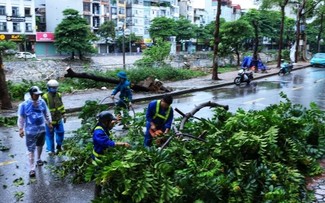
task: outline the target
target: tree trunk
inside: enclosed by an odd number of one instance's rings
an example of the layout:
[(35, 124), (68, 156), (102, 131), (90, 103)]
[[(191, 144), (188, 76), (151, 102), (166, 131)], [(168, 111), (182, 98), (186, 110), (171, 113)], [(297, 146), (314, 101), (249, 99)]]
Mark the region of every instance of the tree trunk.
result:
[(303, 0), (302, 4), (300, 5), (299, 6), (297, 14), (297, 18), (296, 21), (297, 19), (296, 30), (296, 38), (295, 55), (295, 62), (296, 64), (299, 60), (299, 54), (300, 56), (299, 49), (299, 44), (301, 32), (300, 34), (300, 29), (301, 23), (300, 25), (300, 20), (302, 16), (302, 12), (305, 6), (306, 0)]
[(285, 13), (285, 7), (287, 4), (288, 0), (286, 0), (284, 3), (284, 5), (281, 5), (281, 19), (280, 32), (279, 45), (278, 54), (278, 58), (277, 67), (279, 68), (281, 64), (282, 53), (283, 43), (283, 35), (284, 29)]
[(220, 80), (220, 78), (218, 76), (218, 46), (220, 41), (219, 34), (220, 23), (221, 7), (221, 0), (218, 0), (218, 4), (216, 16), (215, 26), (214, 39), (214, 47), (213, 64), (212, 68), (213, 72), (212, 75), (212, 80)]
[(0, 95), (1, 105), (1, 109), (12, 109), (12, 105), (8, 90), (7, 84), (6, 82), (6, 78), (3, 66), (3, 57), (1, 52), (0, 55)]
[(317, 37), (317, 51), (318, 53), (322, 52), (320, 50), (320, 43), (323, 30), (323, 26), (324, 12), (323, 14), (322, 12), (320, 21), (321, 23), (320, 27)]
[(240, 54), (238, 50), (239, 49), (236, 49), (236, 53), (235, 51), (237, 58), (237, 66), (240, 66)]
[[(118, 84), (120, 81), (116, 79), (113, 79), (95, 75), (94, 74), (86, 73), (78, 73), (74, 72), (70, 67), (66, 70), (67, 72), (68, 73), (64, 75), (64, 77), (77, 78), (91, 79), (92, 80), (102, 82), (106, 82), (114, 84)], [(159, 92), (168, 92), (173, 91), (169, 88), (167, 88), (163, 86), (161, 82), (153, 82), (149, 84), (148, 87), (136, 84), (132, 84), (131, 82), (131, 89), (135, 91), (141, 91), (148, 92), (152, 91)]]
[(252, 25), (253, 23), (254, 33), (254, 43), (253, 60), (253, 64), (255, 67), (255, 71), (259, 70), (258, 69), (258, 54), (259, 38), (258, 26), (258, 22), (257, 20), (253, 20)]

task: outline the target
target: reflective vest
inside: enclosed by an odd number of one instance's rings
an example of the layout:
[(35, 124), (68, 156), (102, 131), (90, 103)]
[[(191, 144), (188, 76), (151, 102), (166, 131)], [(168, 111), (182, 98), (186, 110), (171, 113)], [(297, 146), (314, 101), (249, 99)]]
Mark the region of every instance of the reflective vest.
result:
[(167, 121), (168, 118), (170, 113), (171, 107), (169, 106), (168, 108), (165, 116), (160, 114), (159, 115), (160, 107), (161, 100), (157, 100), (156, 106), (156, 110), (155, 114), (153, 118), (154, 119), (158, 117), (164, 120), (164, 122)]
[(46, 93), (41, 97), (46, 101), (44, 102), (46, 102), (51, 114), (52, 120), (52, 124), (58, 124), (60, 120), (61, 122), (62, 116), (65, 112), (65, 109), (62, 101), (62, 97), (61, 93), (58, 92), (54, 94)]
[[(98, 154), (95, 150), (94, 148), (93, 151), (94, 152), (92, 152), (94, 156), (94, 158), (96, 161), (100, 161), (100, 159), (99, 158), (104, 155), (100, 154)], [(94, 129), (94, 131), (99, 129), (105, 132), (106, 136), (107, 135), (104, 129), (102, 129), (104, 128), (100, 126), (96, 126)], [(107, 150), (104, 150), (105, 153)]]

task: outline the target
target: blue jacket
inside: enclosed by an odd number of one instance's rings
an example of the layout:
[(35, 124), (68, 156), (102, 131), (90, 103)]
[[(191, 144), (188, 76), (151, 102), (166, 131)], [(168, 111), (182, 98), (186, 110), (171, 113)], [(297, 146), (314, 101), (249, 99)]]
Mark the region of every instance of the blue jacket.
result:
[(115, 88), (112, 93), (112, 95), (116, 95), (119, 91), (120, 93), (119, 98), (125, 102), (132, 102), (132, 93), (130, 87), (130, 82), (127, 80), (120, 82)]
[(105, 128), (100, 124), (98, 124), (95, 128), (93, 133), (93, 137), (94, 151), (98, 154), (104, 154), (104, 151), (109, 148), (111, 147), (115, 147), (115, 142), (111, 140), (109, 131), (105, 130)]
[[(157, 102), (161, 100), (154, 100), (149, 103), (148, 108), (146, 114), (146, 118), (147, 122), (146, 126), (150, 128), (150, 122), (152, 122), (156, 125), (157, 129), (164, 130), (167, 128), (169, 128), (170, 130), (173, 120), (173, 108), (170, 106), (169, 114), (166, 120), (157, 116), (155, 118), (157, 106)], [(162, 109), (160, 106), (158, 114), (165, 116), (168, 114), (168, 109)]]

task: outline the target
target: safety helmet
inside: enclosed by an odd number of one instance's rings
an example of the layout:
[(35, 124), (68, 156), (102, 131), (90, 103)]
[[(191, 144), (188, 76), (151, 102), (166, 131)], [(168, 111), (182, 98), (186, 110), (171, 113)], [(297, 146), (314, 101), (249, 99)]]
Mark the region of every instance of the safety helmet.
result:
[(41, 95), (43, 93), (39, 88), (38, 86), (32, 86), (29, 90), (30, 95), (32, 96), (33, 94), (37, 95)]
[(48, 87), (58, 87), (59, 86), (59, 82), (58, 84), (57, 80), (52, 79), (48, 81), (47, 84)]
[(116, 120), (116, 118), (108, 111), (101, 111), (103, 112), (99, 113), (98, 118), (99, 122), (103, 123), (109, 121)]
[(123, 71), (119, 71), (121, 72), (118, 72), (117, 76), (120, 78), (125, 79), (127, 78), (127, 76), (125, 72)]
[(167, 94), (165, 94), (162, 99), (164, 102), (170, 105), (171, 105), (173, 101), (173, 97), (171, 95)]

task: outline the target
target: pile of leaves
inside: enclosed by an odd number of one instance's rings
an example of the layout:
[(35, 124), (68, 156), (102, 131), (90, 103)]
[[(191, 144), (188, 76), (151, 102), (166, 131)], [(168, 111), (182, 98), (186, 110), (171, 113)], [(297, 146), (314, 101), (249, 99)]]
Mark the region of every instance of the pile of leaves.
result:
[(73, 173), (74, 177), (86, 177), (84, 181), (95, 181), (103, 187), (103, 194), (93, 202), (311, 202), (314, 198), (311, 191), (307, 191), (305, 178), (319, 174), (323, 171), (317, 160), (324, 156), (325, 144), (325, 113), (312, 103), (308, 109), (296, 104), (292, 104), (285, 95), (281, 95), (285, 101), (258, 111), (246, 111), (239, 109), (234, 115), (222, 109), (216, 109), (212, 118), (198, 121), (194, 120), (187, 122), (183, 131), (195, 135), (200, 135), (203, 129), (207, 131), (206, 142), (202, 142), (195, 140), (174, 139), (169, 143), (168, 147), (161, 150), (155, 146), (149, 149), (142, 147), (143, 137), (140, 129), (144, 124), (144, 115), (137, 115), (137, 123), (127, 136), (122, 138), (132, 143), (133, 149), (114, 148), (99, 161), (93, 161), (90, 157), (92, 149), (91, 134), (78, 132), (83, 139), (74, 138), (74, 142), (68, 153), (72, 160), (62, 164), (61, 169), (71, 170), (65, 175)]

